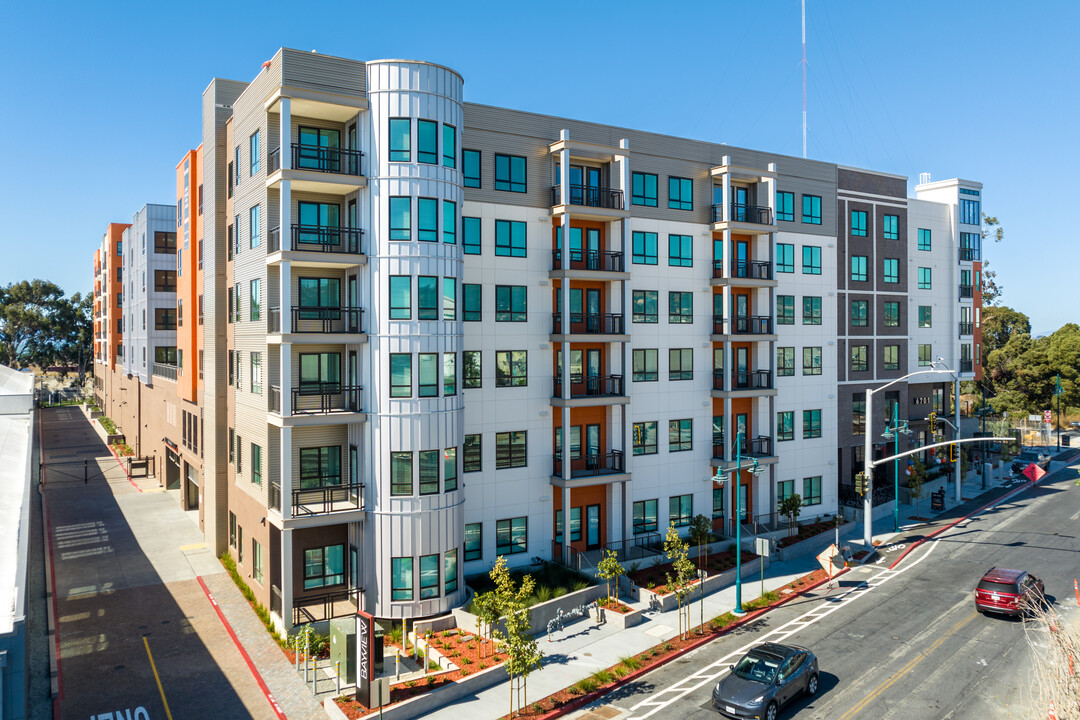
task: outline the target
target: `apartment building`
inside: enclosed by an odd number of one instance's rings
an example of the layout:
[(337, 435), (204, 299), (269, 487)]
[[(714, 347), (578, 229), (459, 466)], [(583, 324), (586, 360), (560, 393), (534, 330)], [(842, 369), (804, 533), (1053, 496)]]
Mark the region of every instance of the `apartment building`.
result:
[(123, 233), (130, 225), (119, 223), (110, 223), (106, 228), (102, 241), (94, 256), (94, 300), (93, 304), (94, 320), (94, 384), (97, 404), (108, 412), (119, 405), (121, 366), (123, 355)]
[[(522, 564), (658, 539), (670, 522), (685, 528), (700, 513), (726, 534), (740, 521), (752, 532), (776, 526), (778, 503), (794, 492), (804, 498), (803, 518), (836, 513), (858, 469), (867, 425), (859, 395), (941, 359), (965, 378), (977, 374), (978, 278), (978, 212), (963, 204), (982, 188), (968, 181), (922, 182), (908, 199), (906, 177), (722, 145), (464, 102), (462, 77), (449, 68), (421, 61), (357, 61), (281, 48), (250, 83), (213, 79), (202, 96), (202, 143), (177, 165), (177, 380), (184, 405), (199, 412), (199, 504), (209, 545), (232, 554), (253, 590), (283, 627), (362, 609), (381, 618), (416, 618), (445, 612), (464, 601), (464, 576), (487, 571), (499, 555)], [(898, 384), (881, 402), (916, 427), (932, 408), (947, 408), (951, 378), (938, 374)], [(885, 410), (875, 405), (870, 432), (883, 431)]]

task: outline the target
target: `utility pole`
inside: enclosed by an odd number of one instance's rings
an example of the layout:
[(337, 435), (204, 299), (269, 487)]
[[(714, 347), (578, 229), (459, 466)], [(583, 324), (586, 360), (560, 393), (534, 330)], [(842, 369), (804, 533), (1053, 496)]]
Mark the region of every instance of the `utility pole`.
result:
[(1056, 389), (1055, 393), (1057, 397), (1057, 452), (1061, 453), (1061, 429), (1060, 410), (1061, 402), (1060, 398), (1061, 392), (1060, 377), (1060, 373), (1058, 373), (1056, 379)]

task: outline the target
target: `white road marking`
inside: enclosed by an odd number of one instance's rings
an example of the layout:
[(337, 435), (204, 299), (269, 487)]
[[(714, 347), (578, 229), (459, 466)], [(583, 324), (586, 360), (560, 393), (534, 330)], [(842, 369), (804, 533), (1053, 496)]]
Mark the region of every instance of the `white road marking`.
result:
[[(803, 629), (845, 606), (911, 568), (915, 567), (929, 556), (937, 546), (937, 543), (927, 543), (927, 551), (898, 570), (885, 569), (853, 588), (835, 597), (838, 602), (823, 604), (806, 612), (801, 616), (762, 636), (710, 664), (693, 675), (659, 692), (665, 694), (674, 693), (673, 697), (661, 701), (655, 700), (655, 695), (638, 703), (630, 709), (626, 720), (635, 720), (647, 718), (678, 701), (692, 692), (719, 679), (729, 668), (734, 659), (741, 656), (754, 646), (767, 641), (782, 643)], [(640, 714), (634, 714), (640, 710), (645, 710)]]

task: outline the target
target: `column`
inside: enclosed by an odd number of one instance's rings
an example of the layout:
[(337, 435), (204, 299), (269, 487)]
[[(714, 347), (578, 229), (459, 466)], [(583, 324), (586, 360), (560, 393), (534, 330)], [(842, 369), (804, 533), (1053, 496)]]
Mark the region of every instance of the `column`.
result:
[[(722, 176), (722, 204), (721, 221), (728, 222), (731, 218), (731, 195), (730, 172), (725, 172)], [(721, 165), (728, 166), (732, 165), (730, 156), (723, 156)], [(730, 238), (725, 237), (725, 242)], [(725, 247), (725, 253), (728, 248)]]
[(281, 512), (284, 520), (292, 519), (292, 509), (291, 505), (293, 485), (292, 468), (292, 427), (281, 427), (280, 432), (280, 463), (279, 474), (281, 497)]
[[(291, 99), (287, 97), (282, 97), (279, 102), (280, 104), (280, 124), (279, 128), (280, 160), (281, 169), (286, 170), (291, 169)], [(287, 226), (283, 218), (282, 223), (283, 232)]]
[(281, 532), (281, 589), (282, 603), (281, 610), (282, 616), (281, 620), (287, 632), (293, 628), (293, 603), (294, 599), (293, 586), (293, 530), (289, 528), (283, 528)]

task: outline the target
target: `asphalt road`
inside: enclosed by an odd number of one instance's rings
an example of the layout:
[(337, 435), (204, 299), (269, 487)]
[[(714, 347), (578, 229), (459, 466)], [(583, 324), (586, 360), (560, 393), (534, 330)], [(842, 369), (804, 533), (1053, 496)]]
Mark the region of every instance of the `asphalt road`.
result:
[[(709, 697), (716, 682), (748, 647), (766, 639), (806, 646), (818, 654), (822, 685), (816, 698), (803, 698), (786, 707), (780, 717), (849, 719), (1028, 718), (1046, 717), (1046, 708), (1034, 709), (1030, 690), (1031, 660), (1022, 622), (975, 613), (972, 592), (982, 573), (993, 565), (1026, 569), (1044, 580), (1047, 594), (1062, 613), (1080, 619), (1073, 587), (1074, 578), (1080, 577), (1080, 487), (1074, 486), (1076, 463), (1045, 478), (1042, 483), (917, 547), (892, 572), (886, 568), (905, 550), (903, 541), (883, 551), (884, 561), (847, 572), (836, 589), (822, 588), (767, 615), (757, 623), (711, 643), (615, 691), (594, 708), (609, 718), (717, 718)], [(918, 538), (925, 530), (910, 533)]]

